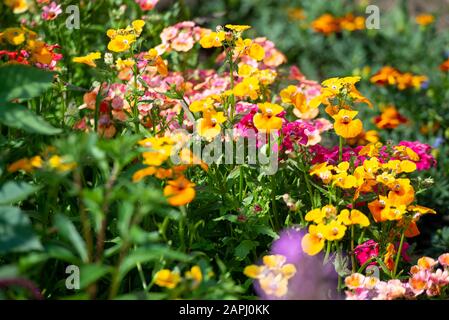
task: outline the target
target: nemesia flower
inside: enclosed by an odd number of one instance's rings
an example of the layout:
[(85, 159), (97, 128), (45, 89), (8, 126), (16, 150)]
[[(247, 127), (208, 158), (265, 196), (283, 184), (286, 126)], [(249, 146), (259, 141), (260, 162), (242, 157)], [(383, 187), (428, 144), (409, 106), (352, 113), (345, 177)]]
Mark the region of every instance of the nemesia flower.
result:
[(100, 59), (101, 59), (101, 54), (100, 52), (96, 52), (94, 53), (90, 53), (85, 56), (75, 57), (72, 60), (73, 62), (78, 63), (82, 63), (88, 65), (92, 67), (96, 67), (96, 63), (93, 61)]
[(359, 113), (356, 111), (350, 111), (342, 109), (338, 113), (337, 115), (333, 116), (334, 120), (335, 120), (334, 127), (336, 134), (345, 138), (353, 138), (362, 132), (363, 126), (361, 120), (357, 119), (354, 120), (354, 117)]
[(429, 14), (421, 14), (417, 16), (416, 16), (415, 20), (417, 24), (421, 25), (422, 26), (426, 26), (433, 23), (435, 19), (435, 18), (433, 15)]
[(399, 126), (399, 125), (407, 122), (407, 118), (403, 117), (397, 110), (394, 106), (387, 106), (389, 107), (385, 108), (380, 116), (374, 118), (374, 121), (376, 125), (379, 129), (393, 129)]
[[(369, 240), (359, 245), (354, 249), (354, 253), (358, 261), (360, 266), (364, 265), (367, 261), (371, 259), (371, 258), (378, 257), (379, 253), (379, 245), (373, 240)], [(369, 266), (378, 264), (375, 262), (377, 261), (373, 261), (368, 264)]]
[(139, 5), (142, 10), (147, 11), (151, 10), (156, 6), (159, 1), (160, 0), (135, 0), (135, 2)]
[(282, 125), (282, 118), (278, 117), (279, 114), (285, 110), (282, 107), (276, 104), (265, 102), (267, 103), (259, 103), (258, 106), (260, 113), (255, 114), (253, 119), (255, 127), (260, 131), (269, 132), (272, 130), (277, 130), (281, 129)]
[(163, 269), (159, 271), (158, 271), (155, 276), (155, 284), (161, 287), (165, 287), (169, 289), (174, 289), (178, 284), (181, 280), (179, 273), (172, 271), (168, 269)]
[(257, 279), (262, 290), (268, 295), (272, 295), (279, 298), (285, 296), (288, 290), (288, 281), (296, 272), (296, 267), (292, 264), (286, 264), (286, 257), (281, 255), (269, 255), (263, 257), (263, 266), (252, 265), (245, 267), (244, 274), (250, 278)]
[(195, 197), (196, 192), (194, 188), (195, 184), (186, 179), (184, 176), (181, 176), (175, 180), (168, 181), (167, 185), (164, 189), (164, 196), (167, 197), (168, 203), (173, 206), (181, 206), (190, 203)]
[(56, 19), (62, 12), (62, 10), (61, 5), (56, 3), (57, 2), (51, 2), (48, 6), (44, 6), (42, 9), (42, 19), (48, 21)]
[(203, 36), (200, 41), (201, 46), (204, 48), (221, 47), (223, 42), (225, 38), (225, 32), (221, 31), (217, 32), (211, 32)]
[(14, 14), (20, 14), (26, 12), (29, 8), (30, 5), (28, 0), (4, 0), (5, 5), (11, 8), (12, 9)]

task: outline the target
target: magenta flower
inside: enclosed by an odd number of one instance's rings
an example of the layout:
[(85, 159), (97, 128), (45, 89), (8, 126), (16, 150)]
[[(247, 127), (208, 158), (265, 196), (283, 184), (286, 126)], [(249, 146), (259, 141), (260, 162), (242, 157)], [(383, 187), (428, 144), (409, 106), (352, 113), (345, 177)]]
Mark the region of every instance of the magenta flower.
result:
[[(359, 245), (354, 249), (354, 253), (358, 261), (360, 266), (364, 265), (366, 262), (372, 258), (377, 257), (379, 254), (379, 245), (373, 240), (369, 240)], [(375, 261), (368, 263), (368, 266), (375, 265), (377, 265)]]

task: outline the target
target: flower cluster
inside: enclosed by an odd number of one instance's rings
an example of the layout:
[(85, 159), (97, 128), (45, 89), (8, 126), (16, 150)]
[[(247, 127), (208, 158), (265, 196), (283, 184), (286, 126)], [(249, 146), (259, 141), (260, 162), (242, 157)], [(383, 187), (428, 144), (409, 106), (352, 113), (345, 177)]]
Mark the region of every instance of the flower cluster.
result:
[(205, 30), (199, 27), (192, 21), (184, 21), (171, 26), (166, 28), (161, 32), (160, 36), (162, 43), (158, 46), (156, 48), (160, 54), (171, 51), (184, 52), (190, 51), (193, 47), (195, 43), (199, 41), (201, 37)]
[(337, 17), (330, 14), (324, 14), (319, 17), (312, 22), (312, 27), (314, 31), (328, 35), (341, 32), (344, 30), (352, 32), (365, 29), (365, 18), (362, 16), (355, 16), (351, 13), (349, 13), (342, 17)]
[(163, 269), (157, 272), (154, 277), (154, 281), (157, 286), (169, 289), (173, 289), (177, 287), (181, 281), (190, 282), (192, 289), (196, 288), (200, 285), (204, 278), (203, 273), (199, 265), (195, 265), (189, 270), (185, 272), (184, 278), (182, 278), (178, 270)]
[(0, 60), (5, 60), (6, 63), (17, 63), (35, 66), (42, 69), (55, 70), (58, 61), (62, 59), (63, 56), (55, 51), (60, 46), (56, 45), (50, 45), (39, 39), (38, 34), (22, 26), (19, 29), (18, 27), (8, 28), (0, 32), (0, 48), (5, 49), (6, 50), (0, 50)]
[(68, 172), (73, 170), (77, 165), (76, 163), (68, 159), (57, 154), (55, 149), (52, 147), (47, 147), (45, 151), (41, 155), (37, 155), (29, 158), (23, 158), (16, 161), (7, 166), (7, 171), (11, 173), (17, 172), (19, 171), (27, 173), (32, 173), (36, 170), (55, 170), (62, 173)]
[(374, 118), (374, 122), (379, 129), (392, 129), (396, 128), (401, 124), (407, 123), (407, 118), (400, 114), (397, 109), (393, 106), (387, 106), (380, 115)]
[(420, 89), (425, 87), (428, 81), (427, 77), (423, 75), (416, 75), (410, 72), (402, 73), (397, 69), (390, 66), (384, 66), (375, 74), (371, 77), (370, 82), (383, 86), (387, 85), (392, 86), (396, 86), (400, 90), (404, 90), (410, 88)]
[(259, 266), (257, 265), (252, 265), (245, 267), (244, 272), (245, 275), (253, 279), (257, 279), (262, 290), (268, 295), (272, 295), (276, 297), (281, 297), (286, 295), (288, 291), (288, 285), (289, 279), (295, 275), (296, 271), (296, 267), (292, 264), (286, 264), (286, 257), (282, 255), (277, 254), (274, 255), (263, 256), (263, 264)]
[[(383, 300), (406, 299), (417, 299), (425, 294), (429, 298), (441, 296), (449, 284), (449, 253), (445, 253), (440, 256), (437, 261), (428, 257), (423, 257), (418, 260), (416, 265), (412, 266), (410, 270), (410, 274), (405, 281), (394, 279), (386, 281), (382, 281), (378, 278), (357, 273), (352, 274), (345, 279), (345, 284), (348, 289), (346, 292), (346, 299), (351, 300)], [(439, 262), (442, 268), (435, 269)]]

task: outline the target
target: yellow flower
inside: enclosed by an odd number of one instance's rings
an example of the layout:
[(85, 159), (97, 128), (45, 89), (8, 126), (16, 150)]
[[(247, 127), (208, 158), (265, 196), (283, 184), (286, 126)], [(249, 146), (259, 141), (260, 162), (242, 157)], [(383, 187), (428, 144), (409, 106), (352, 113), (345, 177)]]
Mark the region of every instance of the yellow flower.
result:
[(26, 158), (24, 158), (16, 161), (8, 166), (7, 169), (8, 172), (13, 173), (21, 170), (28, 173), (32, 172), (35, 168), (41, 168), (42, 166), (42, 159), (40, 156), (36, 156), (30, 159)]
[(276, 104), (266, 102), (264, 103), (259, 103), (258, 106), (260, 113), (256, 113), (253, 118), (254, 126), (260, 131), (265, 131), (269, 132), (272, 130), (279, 130), (282, 126), (282, 118), (276, 116), (281, 113), (284, 109), (280, 106)]
[(118, 58), (116, 61), (115, 65), (118, 70), (122, 70), (134, 66), (135, 62), (134, 60), (127, 58), (129, 59), (124, 59)]
[(7, 28), (2, 34), (2, 38), (5, 38), (11, 45), (15, 45), (16, 46), (21, 44), (26, 40), (25, 36), (25, 32), (20, 28)]
[(244, 274), (248, 277), (254, 279), (258, 279), (262, 274), (262, 272), (265, 268), (262, 266), (252, 265), (248, 265), (250, 266), (246, 266), (244, 270)]
[(88, 65), (92, 67), (96, 67), (97, 66), (94, 60), (102, 59), (101, 58), (101, 54), (100, 52), (97, 52), (93, 53), (89, 53), (88, 55), (79, 57), (75, 57), (73, 58), (73, 62), (78, 63), (82, 63)]
[(201, 269), (197, 264), (190, 269), (191, 270), (186, 272), (185, 277), (188, 279), (192, 279), (195, 283), (197, 285), (202, 282), (203, 278), (203, 275)]
[(132, 26), (135, 31), (136, 31), (137, 35), (140, 35), (143, 30), (143, 28), (145, 24), (146, 23), (142, 20), (136, 20), (132, 22)]
[(332, 165), (328, 165), (326, 161), (324, 163), (313, 165), (308, 173), (312, 176), (316, 175), (324, 182), (322, 183), (328, 184), (332, 180), (333, 174), (331, 170), (335, 169)]
[(203, 118), (198, 120), (197, 125), (198, 134), (203, 137), (210, 139), (216, 137), (221, 131), (221, 124), (225, 122), (228, 119), (225, 117), (223, 112), (217, 112), (213, 110), (211, 111), (207, 111), (203, 112)]
[(158, 271), (155, 276), (155, 284), (161, 287), (165, 287), (169, 289), (174, 289), (178, 284), (181, 280), (180, 275), (176, 272), (174, 272), (168, 269), (163, 269), (159, 271)]
[(338, 114), (332, 117), (335, 119), (334, 127), (336, 134), (344, 138), (352, 138), (360, 134), (363, 129), (363, 125), (360, 119), (353, 120), (358, 113), (357, 111), (351, 111), (343, 109), (338, 112)]
[(189, 110), (193, 112), (204, 112), (213, 110), (215, 100), (210, 97), (206, 97), (206, 98), (192, 102), (189, 107)]
[(309, 232), (303, 237), (301, 242), (302, 248), (307, 254), (312, 256), (317, 254), (323, 249), (325, 240), (322, 231), (322, 227), (318, 229), (318, 226), (314, 225), (310, 225), (309, 228)]
[(318, 225), (318, 229), (322, 232), (323, 236), (326, 240), (331, 241), (338, 240), (344, 237), (347, 228), (337, 220), (332, 220), (332, 221), (325, 225)]
[(221, 31), (219, 32), (211, 32), (203, 36), (200, 40), (200, 45), (204, 48), (221, 47), (223, 42), (225, 38), (225, 32)]
[(317, 208), (310, 211), (305, 215), (305, 220), (308, 221), (312, 221), (317, 224), (318, 224), (322, 223), (324, 218), (326, 217), (325, 213), (321, 208)]
[(256, 100), (259, 96), (259, 91), (260, 87), (259, 84), (259, 80), (255, 77), (249, 77), (244, 79), (243, 80), (243, 81), (237, 84), (234, 88), (234, 94), (239, 97), (243, 97), (248, 96), (253, 100)]
[(50, 167), (57, 170), (61, 172), (64, 172), (69, 171), (76, 167), (76, 163), (72, 162), (65, 162), (61, 157), (57, 155), (53, 155), (49, 160), (48, 163)]
[(238, 25), (226, 24), (225, 27), (230, 30), (234, 31), (238, 33), (240, 33), (251, 28), (251, 26), (247, 25)]
[(293, 104), (296, 109), (301, 113), (301, 114), (306, 113), (311, 110), (310, 109), (307, 104), (306, 96), (301, 92), (300, 92), (296, 86), (291, 85), (286, 88), (282, 90), (281, 90), (280, 94), (282, 101), (282, 102), (287, 103)]
[(29, 8), (28, 0), (4, 0), (5, 5), (11, 8), (12, 9), (14, 14), (19, 14), (27, 11)]
[(190, 203), (195, 197), (196, 193), (194, 188), (195, 184), (186, 179), (184, 176), (181, 176), (175, 180), (168, 181), (168, 185), (165, 187), (163, 192), (165, 197), (167, 197), (168, 203), (173, 206), (181, 206)]
[(257, 61), (261, 61), (265, 56), (265, 51), (262, 46), (257, 43), (255, 43), (250, 39), (246, 39), (238, 38), (235, 44), (235, 48), (236, 52), (240, 55), (246, 55)]
[(133, 36), (128, 36), (118, 35), (115, 37), (109, 42), (108, 47), (109, 50), (115, 52), (123, 52), (129, 50), (131, 46), (131, 44), (135, 42), (135, 37)]
[(368, 217), (358, 210), (354, 209), (353, 208), (350, 212), (348, 209), (343, 209), (340, 213), (337, 219), (344, 224), (348, 226), (357, 224), (361, 226), (361, 227), (365, 227), (369, 226), (370, 223)]
[(161, 75), (166, 76), (168, 75), (168, 68), (166, 64), (162, 58), (159, 55), (157, 50), (153, 48), (149, 50), (147, 54), (144, 55), (144, 58), (148, 60), (149, 64), (153, 66), (156, 66), (157, 70)]

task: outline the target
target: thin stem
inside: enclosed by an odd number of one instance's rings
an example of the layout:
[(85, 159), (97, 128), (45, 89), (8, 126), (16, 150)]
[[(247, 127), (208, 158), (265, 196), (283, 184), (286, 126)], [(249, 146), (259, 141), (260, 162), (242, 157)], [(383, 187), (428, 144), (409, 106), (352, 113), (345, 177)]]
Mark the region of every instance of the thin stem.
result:
[(356, 271), (356, 264), (354, 250), (354, 225), (351, 225), (351, 259), (352, 269), (352, 273), (355, 273)]
[(401, 238), (397, 253), (394, 269), (393, 273), (393, 277), (395, 277), (397, 272), (397, 270), (399, 263), (400, 257), (402, 253), (402, 249), (405, 237), (405, 230), (403, 230), (401, 236)]

